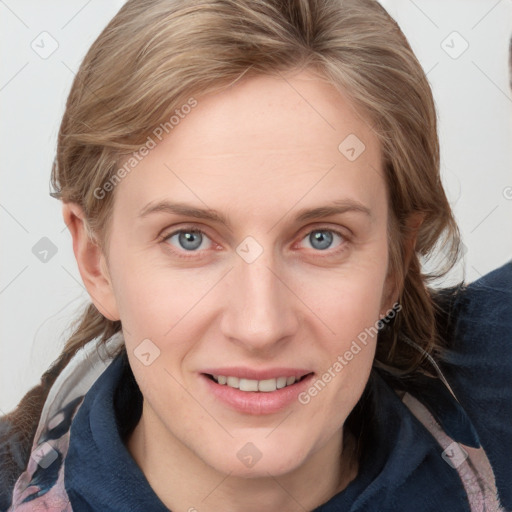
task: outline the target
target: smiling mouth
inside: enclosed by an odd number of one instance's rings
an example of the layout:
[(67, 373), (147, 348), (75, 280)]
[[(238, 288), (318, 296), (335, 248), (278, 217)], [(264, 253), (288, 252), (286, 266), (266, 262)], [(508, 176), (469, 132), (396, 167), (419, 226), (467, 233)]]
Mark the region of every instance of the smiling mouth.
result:
[(240, 378), (232, 376), (214, 375), (205, 373), (204, 375), (219, 385), (223, 385), (246, 392), (260, 392), (264, 393), (273, 392), (277, 390), (292, 386), (300, 382), (304, 379), (313, 374), (313, 372), (301, 376), (281, 377), (259, 380)]

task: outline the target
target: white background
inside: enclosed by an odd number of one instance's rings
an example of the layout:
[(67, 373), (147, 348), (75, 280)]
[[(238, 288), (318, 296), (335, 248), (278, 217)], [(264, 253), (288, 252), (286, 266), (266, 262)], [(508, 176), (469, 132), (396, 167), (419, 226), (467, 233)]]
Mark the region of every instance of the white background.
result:
[[(0, 0), (0, 69), (1, 147), (0, 228), (2, 236), (0, 274), (0, 414), (12, 409), (61, 351), (70, 322), (88, 300), (73, 255), (70, 236), (62, 221), (60, 203), (48, 195), (50, 173), (60, 121), (73, 76), (91, 43), (122, 4), (123, 0), (45, 0)], [(424, 68), (432, 87), (438, 111), (443, 180), (460, 226), (467, 251), (464, 260), (444, 284), (448, 284), (464, 276), (471, 281), (512, 259), (512, 95), (508, 81), (508, 43), (512, 30), (512, 0), (382, 0), (383, 4), (399, 23)], [(56, 246), (57, 253), (44, 263), (33, 254), (32, 248), (44, 236)], [(58, 44), (56, 51), (45, 60), (31, 48), (31, 43), (50, 49), (51, 38), (42, 43), (40, 33), (47, 31)], [(453, 31), (457, 31), (470, 47), (457, 58), (453, 58), (442, 47), (451, 46), (451, 52), (458, 52), (464, 43)]]

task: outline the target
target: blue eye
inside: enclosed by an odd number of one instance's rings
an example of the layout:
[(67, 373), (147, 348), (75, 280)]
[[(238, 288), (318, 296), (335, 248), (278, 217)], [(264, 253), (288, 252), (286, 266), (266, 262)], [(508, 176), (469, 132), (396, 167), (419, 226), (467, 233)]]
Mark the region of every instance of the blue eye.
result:
[(329, 229), (316, 229), (312, 231), (302, 240), (307, 239), (313, 248), (322, 251), (329, 249), (331, 245), (335, 236), (339, 237), (343, 242), (344, 238), (339, 232)]
[(176, 237), (180, 248), (188, 252), (193, 251), (197, 251), (201, 246), (205, 238), (207, 238), (202, 231), (194, 229), (187, 230), (183, 230), (177, 231), (165, 237), (164, 241), (169, 241)]
[[(201, 230), (195, 227), (181, 229), (162, 236), (160, 240), (171, 246), (178, 256), (186, 257), (182, 253), (197, 253), (203, 250), (210, 248), (212, 243), (209, 237)], [(310, 247), (316, 251), (327, 251), (329, 249), (333, 249), (329, 254), (337, 253), (345, 248), (347, 240), (345, 236), (338, 231), (326, 228), (318, 228), (308, 232), (305, 236), (301, 238), (301, 241), (308, 240)], [(336, 236), (340, 240), (336, 248), (331, 247)]]

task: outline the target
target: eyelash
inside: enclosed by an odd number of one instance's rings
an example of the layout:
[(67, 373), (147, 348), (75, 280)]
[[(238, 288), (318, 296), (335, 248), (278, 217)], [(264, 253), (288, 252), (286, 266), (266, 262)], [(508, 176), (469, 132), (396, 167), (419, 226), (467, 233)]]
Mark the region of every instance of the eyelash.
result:
[[(340, 246), (331, 252), (328, 248), (324, 251), (316, 250), (317, 253), (327, 252), (329, 253), (322, 257), (332, 257), (338, 255), (346, 250), (346, 246), (350, 241), (349, 236), (336, 230), (326, 226), (321, 226), (310, 230), (303, 236), (299, 239), (301, 241), (313, 232), (324, 231), (336, 234), (342, 239)], [(194, 226), (190, 225), (171, 232), (166, 232), (158, 238), (158, 242), (162, 243), (167, 242), (168, 239), (177, 234), (190, 232), (199, 233), (209, 238), (206, 232)], [(181, 251), (174, 249), (170, 244), (166, 243), (167, 246), (177, 257), (185, 259), (192, 259), (196, 255), (203, 251), (187, 251), (192, 255), (188, 256), (183, 255)], [(187, 252), (184, 249), (183, 252)]]

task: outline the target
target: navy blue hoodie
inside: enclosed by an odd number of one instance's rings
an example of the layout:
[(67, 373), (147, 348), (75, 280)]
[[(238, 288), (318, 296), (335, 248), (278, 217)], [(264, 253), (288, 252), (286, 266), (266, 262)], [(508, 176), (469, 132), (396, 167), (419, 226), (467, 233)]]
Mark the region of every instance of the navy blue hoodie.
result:
[[(410, 381), (402, 381), (374, 367), (365, 390), (352, 415), (355, 427), (364, 438), (358, 475), (345, 489), (317, 508), (314, 512), (383, 512), (392, 511), (437, 512), (512, 511), (512, 261), (459, 291), (455, 297), (444, 320), (445, 334), (452, 340), (449, 349), (439, 366), (457, 400), (441, 380), (422, 376)], [(73, 395), (56, 392), (46, 400), (53, 400), (35, 436), (33, 455), (15, 487), (12, 511), (38, 510), (122, 512), (135, 511), (168, 511), (153, 490), (123, 443), (138, 422), (142, 409), (142, 396), (133, 376), (124, 350), (115, 358), (93, 361), (94, 372), (84, 379), (85, 363), (90, 364), (93, 352), (89, 352), (64, 375), (60, 385), (75, 390)], [(0, 504), (9, 505), (13, 494), (1, 480)], [(118, 335), (112, 346), (122, 342)]]

